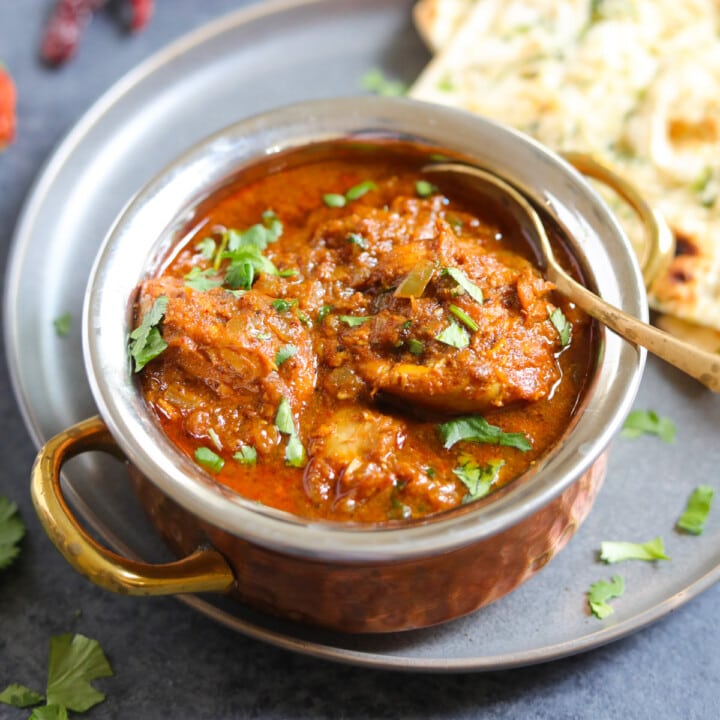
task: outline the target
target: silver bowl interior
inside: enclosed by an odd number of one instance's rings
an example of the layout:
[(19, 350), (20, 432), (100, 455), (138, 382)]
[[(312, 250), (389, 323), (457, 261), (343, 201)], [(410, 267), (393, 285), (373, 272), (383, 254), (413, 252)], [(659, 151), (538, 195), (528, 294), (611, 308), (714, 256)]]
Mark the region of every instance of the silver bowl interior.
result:
[(86, 292), (83, 317), (83, 350), (90, 386), (101, 414), (129, 461), (171, 498), (204, 520), (244, 539), (285, 553), (324, 560), (393, 561), (442, 552), (494, 535), (540, 509), (582, 475), (605, 449), (630, 408), (638, 387), (646, 353), (609, 332), (602, 332), (593, 387), (571, 433), (536, 468), (530, 482), (515, 482), (490, 502), (480, 504), (470, 512), (450, 513), (407, 525), (370, 528), (304, 520), (248, 501), (215, 482), (170, 443), (145, 405), (131, 372), (126, 347), (132, 299), (137, 285), (192, 219), (201, 202), (221, 189), (244, 168), (293, 148), (341, 139), (362, 141), (401, 139), (445, 148), (503, 176), (553, 219), (567, 237), (590, 282), (607, 301), (644, 320), (649, 316), (642, 278), (632, 248), (613, 215), (587, 182), (566, 162), (526, 136), (482, 118), (454, 110), (398, 98), (359, 97), (309, 102), (276, 110), (236, 123), (192, 148), (137, 193), (111, 228), (95, 261)]

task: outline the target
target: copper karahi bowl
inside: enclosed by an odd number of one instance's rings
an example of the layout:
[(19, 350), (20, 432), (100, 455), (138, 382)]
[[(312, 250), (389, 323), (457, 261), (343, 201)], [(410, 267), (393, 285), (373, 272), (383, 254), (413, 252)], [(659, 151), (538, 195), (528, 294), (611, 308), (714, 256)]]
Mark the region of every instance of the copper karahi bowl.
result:
[[(487, 498), (422, 520), (379, 527), (310, 521), (246, 500), (213, 480), (169, 441), (148, 409), (130, 368), (126, 347), (135, 288), (199, 206), (247, 167), (291, 149), (336, 139), (367, 141), (401, 139), (436, 147), (495, 172), (517, 187), (562, 230), (590, 285), (608, 301), (645, 320), (648, 314), (642, 275), (630, 245), (610, 211), (570, 164), (519, 133), (469, 114), (395, 98), (363, 97), (314, 102), (280, 109), (237, 123), (194, 147), (139, 192), (112, 227), (97, 258), (87, 289), (83, 322), (86, 369), (100, 416), (75, 425), (48, 442), (39, 454), (33, 473), (33, 497), (41, 520), (58, 549), (76, 569), (98, 585), (117, 592), (140, 595), (206, 592), (232, 593), (240, 602), (283, 617), (346, 632), (388, 632), (429, 626), (467, 614), (505, 595), (539, 570), (563, 548), (588, 513), (605, 476), (607, 446), (629, 410), (641, 378), (645, 352), (601, 329), (593, 374), (580, 411), (561, 441), (526, 474)], [(73, 516), (62, 496), (59, 478), (63, 461), (80, 452), (102, 449), (127, 460), (138, 494), (159, 532), (182, 559), (165, 565), (151, 565), (122, 558), (92, 540)]]

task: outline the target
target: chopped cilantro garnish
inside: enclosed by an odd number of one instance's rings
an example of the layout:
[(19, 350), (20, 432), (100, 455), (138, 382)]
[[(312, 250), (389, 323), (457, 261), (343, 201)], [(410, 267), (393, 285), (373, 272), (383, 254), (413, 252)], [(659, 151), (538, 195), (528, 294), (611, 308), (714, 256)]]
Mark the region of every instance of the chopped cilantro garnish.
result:
[(461, 480), (467, 489), (467, 493), (462, 502), (469, 502), (483, 497), (489, 493), (492, 486), (497, 480), (501, 469), (505, 464), (504, 460), (494, 460), (483, 466), (478, 465), (471, 457), (461, 457), (461, 465), (453, 469), (453, 473)]
[(500, 427), (491, 425), (482, 416), (468, 416), (458, 418), (439, 425), (437, 429), (445, 448), (448, 449), (458, 442), (464, 440), (512, 447), (525, 452), (532, 450), (532, 444), (524, 433), (506, 433)]
[(454, 315), (471, 331), (475, 332), (479, 329), (477, 323), (464, 311), (459, 307), (451, 303), (449, 307), (450, 312)]
[(600, 559), (609, 564), (633, 559), (646, 561), (663, 560), (667, 560), (671, 559), (665, 553), (662, 538), (658, 536), (652, 540), (644, 543), (636, 543), (620, 541), (602, 541), (601, 546)]
[(552, 312), (549, 306), (548, 309), (548, 314), (550, 321), (558, 332), (560, 339), (561, 346), (565, 347), (570, 343), (571, 337), (572, 327), (565, 317), (560, 308), (555, 308)]
[(243, 444), (238, 452), (234, 453), (233, 458), (235, 460), (241, 464), (248, 465), (255, 465), (257, 461), (257, 450), (252, 446)]
[(292, 467), (302, 467), (305, 463), (306, 456), (304, 448), (296, 430), (289, 401), (284, 397), (282, 397), (279, 404), (275, 419), (275, 425), (280, 432), (289, 436), (286, 448), (285, 455), (286, 464)]
[(373, 93), (384, 96), (400, 96), (405, 94), (408, 89), (408, 85), (402, 81), (388, 79), (380, 68), (372, 68), (366, 72), (361, 81), (362, 88)]
[(284, 397), (282, 397), (279, 404), (275, 419), (275, 425), (280, 432), (286, 434), (295, 434), (295, 426), (289, 401)]
[(18, 708), (26, 708), (43, 702), (44, 696), (23, 685), (15, 684), (10, 684), (0, 694), (0, 703), (6, 704)]
[(292, 344), (288, 344), (283, 346), (277, 351), (275, 359), (275, 364), (279, 367), (285, 362), (297, 353), (297, 347)]
[(623, 426), (621, 435), (626, 438), (633, 439), (645, 434), (658, 435), (665, 443), (673, 443), (675, 439), (676, 431), (675, 425), (669, 418), (661, 416), (651, 410), (635, 410), (628, 415)]
[(332, 312), (333, 308), (331, 305), (326, 304), (321, 307), (318, 313), (317, 320), (318, 324), (321, 324), (329, 313)]
[(138, 327), (130, 333), (129, 352), (135, 363), (135, 372), (139, 372), (145, 365), (164, 351), (168, 346), (161, 335), (158, 326), (166, 312), (169, 300), (167, 296), (161, 295), (155, 301), (150, 311), (146, 313)]
[(362, 249), (367, 249), (368, 245), (367, 240), (361, 235), (357, 233), (350, 233), (347, 238), (348, 242), (356, 245)]
[(415, 182), (415, 190), (417, 195), (422, 198), (426, 198), (437, 192), (438, 192), (438, 187), (426, 180), (419, 180)]
[(272, 242), (278, 239), (283, 234), (283, 225), (273, 210), (269, 209), (262, 213), (262, 222), (267, 231), (267, 237), (268, 241)]
[(298, 299), (275, 299), (271, 304), (275, 310), (281, 313), (286, 312), (298, 304)]
[(429, 466), (424, 467), (424, 471), (428, 477), (433, 478), (436, 476), (436, 471), (433, 467)]
[(256, 332), (255, 334), (254, 332), (255, 337), (259, 340), (264, 341), (270, 340), (272, 338), (272, 334), (268, 332)]
[(349, 189), (345, 194), (346, 200), (351, 201), (359, 199), (367, 193), (377, 187), (373, 181), (367, 180), (356, 185)]
[(72, 316), (68, 311), (53, 320), (53, 324), (57, 337), (66, 337), (69, 333), (71, 328)]
[(201, 253), (201, 256), (205, 259), (210, 260), (214, 257), (216, 249), (216, 241), (210, 237), (206, 237), (195, 246), (196, 250)]
[(217, 276), (217, 271), (213, 268), (208, 268), (202, 271), (198, 266), (194, 266), (189, 273), (184, 276), (184, 285), (197, 291), (204, 292), (222, 285), (223, 280)]
[(362, 316), (342, 315), (338, 315), (339, 319), (350, 327), (355, 327), (359, 326), (363, 324), (372, 318), (372, 316)]
[(0, 569), (4, 569), (12, 563), (19, 553), (19, 543), (25, 533), (25, 526), (17, 512), (17, 504), (0, 495)]
[(708, 485), (699, 485), (691, 494), (689, 498), (685, 509), (677, 523), (677, 527), (689, 533), (697, 535), (702, 533), (711, 508), (712, 501), (714, 494), (714, 489)]
[(305, 450), (300, 439), (297, 434), (292, 434), (288, 439), (285, 455), (286, 464), (292, 467), (303, 467), (306, 460)]
[(448, 267), (443, 270), (443, 274), (450, 276), (471, 298), (480, 304), (482, 304), (484, 300), (483, 292), (476, 284), (471, 281), (463, 271), (458, 268), (452, 267)]
[(302, 310), (297, 310), (296, 314), (299, 320), (304, 324), (309, 326), (312, 322), (310, 316)]
[(466, 348), (470, 343), (470, 337), (467, 331), (462, 327), (453, 321), (451, 321), (449, 326), (435, 336), (435, 339), (445, 344), (458, 349)]
[(610, 581), (599, 581), (591, 585), (588, 594), (588, 603), (591, 611), (597, 618), (602, 619), (606, 617), (614, 612), (613, 608), (607, 603), (607, 600), (620, 597), (624, 593), (625, 587), (623, 578), (619, 575), (614, 575)]
[(243, 231), (231, 229), (224, 234), (220, 249), (215, 256), (214, 268), (218, 271), (221, 260), (226, 259), (230, 261), (225, 273), (224, 284), (232, 289), (250, 289), (258, 273), (277, 275), (278, 271), (272, 262), (262, 254), (269, 243), (275, 242), (282, 233), (282, 224), (270, 210), (263, 214), (263, 222), (254, 225)]
[(340, 208), (346, 206), (346, 200), (345, 196), (337, 193), (327, 193), (323, 195), (323, 201), (327, 207), (334, 208)]
[(408, 342), (408, 349), (410, 353), (415, 355), (419, 355), (423, 354), (424, 350), (424, 345), (422, 341), (412, 338)]
[(224, 460), (213, 451), (206, 447), (200, 447), (195, 450), (194, 456), (196, 461), (205, 468), (215, 473), (219, 473), (222, 469), (224, 465)]
[(279, 277), (287, 278), (292, 277), (299, 275), (299, 270), (295, 268), (291, 268), (278, 271)]

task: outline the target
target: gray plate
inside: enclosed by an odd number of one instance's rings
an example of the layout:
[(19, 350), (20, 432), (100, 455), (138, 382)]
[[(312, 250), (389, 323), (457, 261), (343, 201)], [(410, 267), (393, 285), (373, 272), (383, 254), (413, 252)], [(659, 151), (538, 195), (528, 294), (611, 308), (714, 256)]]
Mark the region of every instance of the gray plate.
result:
[[(92, 259), (106, 230), (131, 195), (178, 153), (204, 136), (247, 115), (296, 100), (357, 93), (365, 70), (378, 65), (391, 75), (410, 81), (428, 58), (410, 23), (411, 2), (404, 0), (317, 0), (265, 3), (215, 22), (164, 50), (122, 79), (91, 108), (52, 156), (31, 193), (17, 229), (9, 265), (5, 303), (6, 344), (14, 387), (30, 432), (38, 445), (57, 431), (96, 412), (84, 375), (77, 322)], [(717, 512), (700, 538), (678, 534), (672, 528), (692, 488), (716, 476), (718, 454), (715, 430), (720, 424), (720, 406), (715, 397), (682, 375), (650, 360), (636, 404), (670, 416), (679, 428), (677, 445), (669, 446), (654, 438), (618, 439), (612, 448), (608, 479), (592, 514), (565, 551), (541, 573), (510, 596), (471, 616), (437, 628), (394, 635), (353, 637), (311, 629), (261, 616), (220, 598), (183, 597), (189, 605), (235, 630), (295, 651), (359, 665), (425, 670), (488, 670), (546, 661), (607, 643), (651, 623), (703, 590), (720, 577), (720, 520)], [(136, 503), (121, 467), (103, 458), (86, 456), (68, 465), (65, 488), (80, 514), (112, 545), (146, 560), (162, 559), (166, 554)], [(614, 569), (598, 563), (597, 554), (602, 539), (644, 540), (662, 534), (672, 561), (655, 564), (631, 563)], [(614, 602), (616, 613), (601, 623), (587, 614), (585, 593), (591, 583), (619, 571), (626, 579), (626, 596)], [(57, 338), (52, 320), (68, 310), (75, 320), (70, 336)]]

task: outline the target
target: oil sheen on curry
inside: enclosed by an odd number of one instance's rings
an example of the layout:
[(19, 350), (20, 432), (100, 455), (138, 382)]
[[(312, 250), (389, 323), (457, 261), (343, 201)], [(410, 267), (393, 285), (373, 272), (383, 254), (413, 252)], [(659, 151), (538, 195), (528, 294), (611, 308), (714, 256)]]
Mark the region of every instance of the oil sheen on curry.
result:
[(130, 350), (146, 401), (174, 444), (220, 482), (248, 499), (307, 518), (362, 523), (418, 519), (482, 498), (530, 469), (564, 435), (578, 407), (594, 353), (595, 339), (592, 321), (558, 295), (531, 262), (532, 254), (515, 221), (494, 202), (443, 184), (420, 169), (433, 157), (429, 151), (394, 143), (365, 146), (336, 145), (301, 155), (296, 152), (268, 170), (240, 180), (202, 206), (201, 217), (138, 292)]

